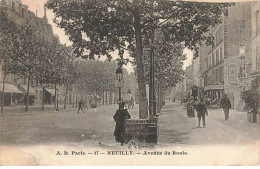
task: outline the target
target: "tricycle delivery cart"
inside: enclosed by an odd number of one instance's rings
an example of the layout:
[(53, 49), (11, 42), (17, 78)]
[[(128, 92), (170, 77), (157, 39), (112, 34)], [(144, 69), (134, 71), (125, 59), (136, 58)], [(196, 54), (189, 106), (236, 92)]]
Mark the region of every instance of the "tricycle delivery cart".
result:
[(154, 147), (157, 143), (157, 139), (159, 135), (159, 132), (158, 119), (127, 119), (125, 125), (125, 143), (127, 143), (128, 149), (129, 150), (135, 151), (142, 147)]

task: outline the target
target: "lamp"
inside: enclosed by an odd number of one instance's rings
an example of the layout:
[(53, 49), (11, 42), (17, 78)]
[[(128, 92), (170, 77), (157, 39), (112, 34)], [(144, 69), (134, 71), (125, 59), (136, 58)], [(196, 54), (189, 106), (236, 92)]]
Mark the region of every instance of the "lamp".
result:
[(116, 71), (116, 78), (119, 82), (119, 103), (121, 100), (121, 83), (120, 83), (123, 78), (123, 71), (120, 66)]

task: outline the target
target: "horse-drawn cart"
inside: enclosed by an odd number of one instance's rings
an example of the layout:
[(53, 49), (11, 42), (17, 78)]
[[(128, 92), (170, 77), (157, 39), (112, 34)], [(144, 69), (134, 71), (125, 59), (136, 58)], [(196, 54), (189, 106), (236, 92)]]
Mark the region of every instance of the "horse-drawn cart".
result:
[(146, 119), (128, 119), (126, 120), (125, 133), (125, 142), (128, 143), (128, 150), (135, 151), (142, 147), (154, 147), (157, 143), (157, 139), (159, 135), (159, 126), (157, 126), (159, 120), (155, 119), (150, 120)]

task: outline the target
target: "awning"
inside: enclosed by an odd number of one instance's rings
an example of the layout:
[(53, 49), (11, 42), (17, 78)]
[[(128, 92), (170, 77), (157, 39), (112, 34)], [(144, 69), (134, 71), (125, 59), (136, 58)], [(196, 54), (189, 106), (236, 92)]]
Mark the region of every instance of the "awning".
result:
[[(5, 86), (4, 93), (18, 93), (22, 94), (24, 92), (21, 91), (16, 87), (12, 84), (5, 83)], [(3, 85), (1, 82), (0, 84), (1, 84), (0, 89), (1, 93), (2, 91), (3, 87), (2, 89)]]
[[(23, 90), (23, 94), (24, 92), (26, 95), (28, 86), (26, 85), (20, 85), (19, 88), (22, 92)], [(29, 95), (36, 95), (37, 93), (34, 88), (33, 89), (30, 85), (29, 88)]]
[[(48, 92), (52, 95), (55, 96), (55, 89), (51, 89), (45, 88), (47, 92)], [(58, 95), (62, 95), (58, 90), (56, 91), (58, 91)]]
[(215, 85), (211, 85), (205, 86), (204, 90), (206, 91), (207, 90), (223, 90), (224, 88), (222, 84), (221, 85), (219, 84)]

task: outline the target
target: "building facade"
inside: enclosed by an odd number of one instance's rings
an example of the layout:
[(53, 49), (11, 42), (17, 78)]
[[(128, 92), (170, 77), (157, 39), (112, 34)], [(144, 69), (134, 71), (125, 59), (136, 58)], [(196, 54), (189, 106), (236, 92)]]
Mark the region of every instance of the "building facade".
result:
[(254, 1), (250, 3), (252, 4), (251, 5), (252, 27), (252, 70), (251, 74), (256, 76), (257, 74), (259, 77), (260, 71), (260, 18), (259, 14), (260, 8), (260, 1)]
[[(51, 42), (54, 38), (58, 39), (53, 33), (52, 26), (48, 22), (46, 15), (46, 7), (44, 7), (44, 14), (43, 18), (40, 18), (30, 10), (29, 11), (27, 6), (22, 4), (21, 0), (1, 0), (0, 5), (5, 5), (7, 8), (8, 17), (18, 25), (18, 26), (23, 27), (29, 24), (35, 28), (36, 32), (36, 38), (40, 41), (47, 42), (45, 43)], [(17, 104), (18, 105), (23, 105), (25, 101), (25, 96), (27, 89), (27, 79), (23, 79), (19, 78), (16, 74), (7, 74), (5, 80), (5, 105)], [(44, 94), (44, 104), (53, 104), (55, 99), (55, 95), (54, 84), (43, 84), (39, 83), (35, 80), (31, 80), (30, 85), (29, 99), (30, 105), (42, 104), (43, 100), (43, 92)], [(76, 100), (75, 88), (73, 85), (68, 87), (68, 91), (67, 102), (70, 103), (74, 103)], [(59, 102), (64, 102), (66, 89), (64, 85), (57, 85), (57, 91), (59, 98)], [(3, 80), (4, 75), (1, 67), (0, 71), (1, 77), (1, 83)], [(2, 86), (1, 84), (0, 91), (2, 91)]]
[(240, 96), (241, 92), (247, 84), (245, 77), (251, 72), (252, 60), (252, 51), (251, 49), (252, 45), (251, 34), (252, 36), (251, 27), (251, 2), (238, 2), (233, 6), (229, 8), (229, 13), (227, 17), (225, 16), (222, 17), (222, 23), (214, 27), (211, 27), (208, 33), (214, 36), (214, 44), (207, 46), (201, 46), (202, 54), (201, 52), (200, 57), (204, 58), (204, 65), (202, 68), (204, 80), (204, 87), (205, 95), (213, 101), (220, 100), (224, 94), (227, 94), (231, 101), (233, 108), (238, 109), (243, 106), (243, 102)]
[(186, 86), (186, 94), (185, 92), (186, 98), (190, 98), (192, 94), (193, 80), (193, 66), (192, 64), (188, 66), (187, 65), (185, 72), (186, 78), (185, 76), (186, 81), (185, 79), (186, 83), (185, 84)]
[(247, 80), (245, 78), (250, 74), (252, 65), (252, 34), (251, 11), (251, 2), (241, 2), (235, 4), (235, 6), (230, 8), (229, 12), (229, 16), (224, 19), (225, 31), (224, 40), (225, 38), (225, 46), (224, 53), (225, 57), (224, 66), (224, 86), (225, 92), (229, 97), (231, 101), (232, 105), (234, 109), (242, 110), (244, 106), (244, 103), (241, 98), (241, 93), (244, 89), (247, 84)]

